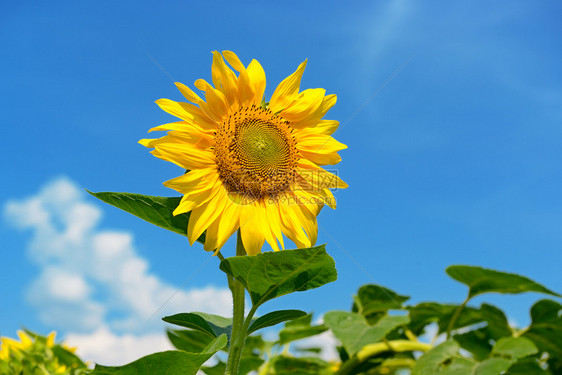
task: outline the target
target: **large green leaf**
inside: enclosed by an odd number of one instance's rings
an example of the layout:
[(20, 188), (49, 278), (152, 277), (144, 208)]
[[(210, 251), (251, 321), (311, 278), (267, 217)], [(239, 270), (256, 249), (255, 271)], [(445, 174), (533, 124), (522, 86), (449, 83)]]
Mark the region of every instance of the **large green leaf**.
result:
[(265, 341), (260, 334), (246, 337), (245, 344), (242, 353), (242, 357), (247, 356), (258, 355), (261, 353), (266, 352), (275, 344), (271, 341)]
[(475, 359), (480, 361), (488, 358), (492, 348), (492, 345), (489, 343), (490, 339), (488, 332), (484, 327), (479, 329), (473, 330), (463, 333), (454, 335), (453, 339), (459, 343), (462, 348), (468, 351), (473, 355)]
[(319, 358), (307, 357), (296, 358), (291, 356), (278, 356), (273, 363), (275, 374), (282, 375), (312, 375), (331, 374), (332, 372), (328, 370), (331, 364)]
[(444, 363), (443, 363), (442, 367), (438, 372), (439, 375), (472, 375), (472, 371), (475, 366), (475, 362), (471, 359), (460, 357), (455, 357)]
[(230, 341), (230, 339), (232, 328), (232, 318), (225, 318), (221, 316), (205, 313), (195, 312), (193, 313), (181, 313), (162, 318), (165, 322), (196, 330), (209, 335), (212, 337), (217, 337), (225, 333)]
[(248, 335), (258, 330), (278, 324), (287, 321), (296, 319), (307, 315), (306, 312), (299, 310), (280, 310), (278, 311), (271, 312), (263, 316), (258, 318), (254, 321), (252, 323), (248, 329)]
[(412, 375), (436, 375), (444, 363), (450, 360), (457, 355), (460, 348), (458, 343), (453, 340), (448, 340), (427, 352), (418, 359), (412, 371)]
[[(240, 360), (238, 374), (247, 374), (253, 371), (257, 371), (258, 369), (264, 361), (260, 358), (255, 356), (249, 357), (242, 357)], [(212, 367), (203, 366), (201, 369), (206, 375), (224, 375), (226, 368), (226, 363), (220, 361)]]
[(406, 296), (400, 295), (390, 289), (377, 285), (370, 284), (360, 287), (357, 294), (354, 298), (355, 303), (354, 312), (356, 307), (358, 312), (366, 316), (376, 313), (384, 312), (390, 309), (401, 309), (403, 302), (407, 301), (410, 297)]
[[(423, 328), (430, 323), (437, 323), (439, 328), (438, 334), (446, 331), (450, 321), (455, 311), (459, 305), (448, 305), (430, 302), (425, 302), (417, 305), (408, 307), (411, 323), (408, 325), (415, 334), (419, 335), (423, 332)], [(480, 310), (468, 306), (464, 307), (454, 325), (453, 329), (457, 329), (485, 321)]]
[(483, 303), (480, 308), (480, 312), (483, 318), (487, 323), (486, 329), (491, 339), (497, 340), (502, 337), (512, 336), (513, 333), (511, 328), (510, 328), (506, 317), (503, 311), (492, 305), (487, 304)]
[(362, 315), (355, 313), (340, 311), (332, 311), (325, 314), (324, 318), (324, 322), (341, 342), (349, 354), (353, 355), (366, 345), (381, 341), (386, 335), (398, 327), (407, 324), (410, 319), (406, 316), (385, 316), (378, 321), (375, 325), (370, 326)]
[[(88, 191), (93, 196), (107, 203), (123, 210), (151, 223), (155, 225), (182, 235), (187, 236), (187, 229), (190, 213), (181, 214), (174, 216), (173, 212), (178, 205), (181, 199), (180, 197), (166, 197), (150, 196), (130, 193), (110, 192), (100, 192), (96, 193)], [(205, 240), (205, 233), (197, 240), (203, 244)]]
[(531, 309), (531, 316), (532, 322), (529, 328), (523, 335), (532, 340), (538, 347), (542, 351), (550, 352), (552, 356), (562, 358), (562, 305), (555, 301), (544, 299), (535, 303)]
[(141, 358), (133, 362), (123, 366), (113, 367), (109, 367), (97, 365), (92, 373), (95, 375), (134, 375), (139, 374), (162, 375), (195, 375), (203, 363), (207, 361), (214, 354), (226, 346), (227, 340), (226, 334), (214, 339), (201, 353), (193, 353), (181, 351), (168, 351), (152, 354)]
[(492, 355), (495, 355), (505, 357), (509, 357), (513, 360), (529, 356), (538, 352), (538, 350), (534, 343), (530, 339), (523, 337), (503, 337), (496, 342), (492, 350)]
[(455, 265), (451, 266), (446, 269), (447, 274), (456, 280), (465, 284), (469, 287), (469, 298), (479, 294), (492, 292), (503, 293), (539, 292), (556, 296), (560, 295), (533, 281), (525, 277), (516, 274), (497, 271), (474, 266)]
[(161, 319), (168, 323), (184, 327), (193, 329), (207, 334), (212, 337), (217, 337), (217, 335), (209, 324), (205, 319), (198, 315), (194, 313), (181, 313), (170, 316), (167, 316)]
[(337, 273), (334, 260), (326, 253), (324, 245), (311, 248), (262, 253), (254, 256), (237, 256), (224, 259), (220, 264), (220, 269), (241, 282), (249, 293), (253, 306), (259, 306), (265, 302), (274, 298), (298, 291), (304, 291), (322, 286), (337, 279)]
[(191, 330), (168, 330), (167, 333), (168, 338), (174, 347), (180, 350), (190, 352), (197, 353), (203, 351), (213, 340), (215, 338), (210, 336), (206, 333), (202, 333), (201, 331)]
[(324, 332), (329, 329), (324, 325), (320, 325), (312, 326), (312, 313), (304, 316), (287, 322), (284, 327), (279, 333), (279, 339), (277, 343), (283, 345), (288, 343), (294, 341), (302, 339), (320, 334)]
[(527, 358), (520, 360), (516, 363), (510, 367), (506, 375), (552, 375), (552, 372), (546, 370), (541, 367), (536, 358), (530, 357), (532, 358)]
[(470, 375), (498, 375), (502, 374), (510, 367), (512, 363), (510, 360), (503, 358), (490, 358), (476, 365), (473, 369)]

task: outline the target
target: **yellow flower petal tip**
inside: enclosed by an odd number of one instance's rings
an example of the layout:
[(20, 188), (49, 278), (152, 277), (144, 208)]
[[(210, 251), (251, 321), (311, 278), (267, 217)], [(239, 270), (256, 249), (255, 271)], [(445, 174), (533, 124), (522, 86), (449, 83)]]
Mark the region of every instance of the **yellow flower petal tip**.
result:
[(189, 172), (166, 182), (165, 186), (172, 188), (184, 196), (173, 214), (191, 212), (187, 233), (191, 244), (205, 232), (205, 250), (217, 253), (233, 233), (239, 229), (246, 252), (251, 255), (259, 253), (265, 241), (275, 250), (284, 249), (283, 234), (299, 247), (311, 247), (316, 240), (318, 230), (316, 217), (324, 205), (335, 208), (334, 198), (329, 189), (348, 187), (341, 179), (320, 166), (338, 163), (341, 159), (337, 152), (348, 147), (330, 136), (340, 124), (336, 121), (322, 119), (336, 101), (335, 94), (326, 95), (324, 89), (311, 89), (300, 91), (301, 79), (308, 60), (303, 61), (293, 73), (278, 85), (268, 103), (264, 101), (265, 73), (256, 59), (246, 66), (233, 51), (213, 52), (212, 62), (212, 85), (201, 79), (195, 81), (195, 86), (204, 92), (204, 99), (184, 84), (176, 82), (176, 86), (188, 102), (177, 102), (167, 99), (160, 99), (155, 102), (165, 111), (179, 118), (178, 122), (161, 125), (151, 129), (168, 131), (167, 135), (157, 139), (141, 139), (139, 143), (154, 150), (150, 152), (157, 157), (176, 164)]
[(55, 341), (56, 333), (57, 332), (53, 331), (47, 336), (46, 341), (46, 346), (49, 348), (53, 347), (55, 345)]

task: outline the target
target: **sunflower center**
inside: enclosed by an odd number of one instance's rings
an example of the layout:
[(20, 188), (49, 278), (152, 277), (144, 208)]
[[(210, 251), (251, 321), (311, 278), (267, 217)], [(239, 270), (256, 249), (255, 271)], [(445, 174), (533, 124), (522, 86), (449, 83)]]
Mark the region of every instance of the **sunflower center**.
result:
[(295, 145), (296, 143), (286, 120), (276, 116), (268, 109), (254, 106), (250, 107), (242, 107), (236, 112), (230, 115), (219, 128), (216, 135), (215, 151), (220, 177), (230, 193), (237, 193), (254, 199), (275, 197), (280, 193), (288, 190), (294, 178), (298, 155)]

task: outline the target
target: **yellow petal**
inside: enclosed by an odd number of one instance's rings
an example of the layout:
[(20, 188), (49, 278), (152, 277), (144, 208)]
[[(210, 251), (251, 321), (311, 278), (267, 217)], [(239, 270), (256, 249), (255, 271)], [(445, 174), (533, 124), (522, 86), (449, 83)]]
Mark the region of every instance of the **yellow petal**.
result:
[(272, 111), (276, 113), (291, 105), (299, 91), (301, 79), (306, 65), (306, 60), (302, 63), (301, 63), (295, 72), (286, 78), (278, 85), (271, 98), (269, 106)]
[(217, 249), (221, 249), (227, 241), (234, 233), (240, 226), (240, 214), (243, 207), (236, 204), (229, 200), (226, 204), (223, 216), (220, 219), (218, 234), (218, 238)]
[(341, 160), (341, 156), (334, 152), (325, 154), (326, 153), (320, 153), (304, 151), (301, 150), (300, 153), (302, 157), (307, 159), (319, 165), (333, 165), (338, 164)]
[(202, 187), (210, 188), (215, 185), (218, 179), (217, 167), (213, 166), (211, 167), (192, 170), (182, 175), (164, 182), (164, 186), (171, 188), (183, 194), (188, 194)]
[(282, 249), (285, 249), (283, 237), (281, 227), (281, 219), (279, 215), (279, 211), (277, 207), (277, 203), (274, 201), (270, 203), (267, 199), (265, 203), (267, 221), (273, 234), (279, 242)]
[(302, 224), (299, 219), (299, 218), (292, 208), (288, 202), (286, 202), (278, 205), (279, 210), (281, 219), (281, 224), (283, 233), (292, 241), (295, 243), (298, 248), (307, 248), (311, 246), (311, 243), (302, 228)]
[(247, 73), (249, 78), (250, 85), (253, 86), (254, 98), (254, 104), (259, 105), (263, 99), (266, 85), (266, 77), (263, 68), (260, 63), (256, 60), (252, 60), (247, 69)]
[(20, 337), (21, 345), (22, 349), (26, 349), (32, 346), (33, 345), (33, 341), (31, 339), (24, 331), (20, 330), (17, 331), (17, 332), (19, 339)]
[(218, 51), (213, 52), (212, 77), (215, 88), (223, 93), (229, 106), (233, 107), (238, 105), (238, 89), (236, 83), (237, 77), (225, 63), (222, 56)]
[(220, 218), (216, 220), (206, 229), (205, 236), (204, 250), (207, 251), (213, 251), (217, 249), (218, 239), (218, 231), (220, 220)]
[(336, 131), (339, 126), (339, 121), (333, 120), (319, 120), (316, 122), (312, 122), (306, 127), (300, 127), (300, 123), (295, 125), (299, 126), (294, 126), (295, 130), (295, 134), (298, 138), (298, 136), (304, 134), (316, 134), (331, 135)]
[(207, 228), (210, 225), (222, 214), (226, 202), (221, 194), (218, 194), (221, 186), (215, 186), (211, 199), (207, 202), (192, 210), (188, 225), (187, 235), (191, 245), (196, 241)]
[(291, 207), (295, 213), (299, 218), (301, 224), (306, 233), (308, 238), (310, 242), (309, 246), (313, 246), (316, 242), (318, 230), (316, 220), (316, 216), (314, 215), (301, 204), (296, 204)]
[(240, 217), (240, 228), (242, 241), (245, 249), (248, 255), (255, 255), (261, 252), (261, 249), (265, 241), (265, 234), (263, 230), (262, 224), (265, 217), (265, 210), (257, 204), (242, 206)]
[(237, 84), (238, 84), (239, 101), (241, 106), (245, 106), (248, 107), (252, 105), (259, 105), (260, 100), (256, 100), (255, 89), (254, 85), (250, 81), (250, 79), (247, 70), (242, 70), (239, 75)]
[(208, 167), (216, 164), (215, 154), (211, 150), (207, 150), (199, 148), (195, 145), (183, 144), (177, 142), (167, 136), (157, 140), (152, 140), (148, 144), (156, 149), (150, 152), (155, 156), (174, 163), (185, 169), (191, 170)]
[(190, 112), (183, 107), (183, 104), (188, 104), (186, 103), (177, 102), (167, 99), (163, 98), (155, 101), (155, 102), (160, 108), (168, 113), (181, 119), (185, 121), (189, 121), (189, 122), (193, 121), (194, 117)]
[(227, 61), (236, 71), (241, 72), (246, 69), (238, 57), (234, 52), (226, 50), (222, 52), (222, 53), (224, 57)]
[(295, 100), (281, 111), (280, 115), (285, 119), (292, 123), (296, 123), (307, 119), (316, 112), (323, 102), (325, 93), (325, 89), (309, 89), (300, 93), (297, 99)]
[(301, 150), (314, 153), (318, 153), (327, 154), (340, 151), (348, 147), (344, 144), (339, 142), (332, 137), (328, 135), (320, 134), (306, 134), (300, 133), (298, 137), (297, 143), (297, 147)]
[(55, 331), (51, 331), (53, 332), (49, 333), (46, 339), (46, 344), (47, 348), (50, 348), (54, 346), (55, 342), (56, 333)]
[(316, 127), (318, 123), (325, 115), (328, 111), (330, 109), (336, 104), (337, 98), (335, 94), (331, 94), (324, 97), (323, 101), (316, 111), (307, 118), (301, 121), (292, 123), (291, 126), (297, 129), (312, 128)]
[(200, 103), (200, 107), (203, 112), (216, 122), (221, 122), (223, 118), (228, 114), (229, 105), (225, 96), (221, 91), (215, 89), (204, 80), (199, 80), (196, 82), (202, 81), (202, 86), (204, 83), (205, 91), (206, 103)]
[(205, 128), (200, 125), (193, 122), (181, 121), (177, 122), (163, 124), (152, 128), (147, 132), (174, 130), (178, 131), (196, 133), (194, 132), (199, 132), (207, 134), (212, 134), (210, 130)]
[(175, 82), (175, 84), (185, 98), (190, 102), (198, 104), (203, 101), (195, 92), (185, 85), (179, 82)]
[(342, 188), (346, 188), (349, 186), (336, 175), (329, 172), (319, 167), (315, 164), (305, 159), (299, 159), (299, 167), (297, 170), (297, 175), (302, 179), (298, 183), (305, 183), (301, 187), (303, 190), (312, 189), (308, 191), (318, 191), (323, 189)]

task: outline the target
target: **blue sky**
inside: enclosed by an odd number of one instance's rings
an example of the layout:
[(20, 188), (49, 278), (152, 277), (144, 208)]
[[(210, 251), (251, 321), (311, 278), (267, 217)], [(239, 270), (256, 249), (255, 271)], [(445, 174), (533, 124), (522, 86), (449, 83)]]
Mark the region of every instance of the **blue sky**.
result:
[[(174, 195), (161, 184), (182, 172), (175, 166), (155, 158), (137, 143), (149, 128), (172, 119), (153, 103), (160, 98), (181, 99), (173, 80), (190, 85), (198, 78), (210, 78), (211, 50), (234, 50), (245, 63), (257, 58), (267, 72), (267, 98), (278, 83), (308, 57), (301, 88), (322, 87), (339, 98), (327, 117), (342, 122), (334, 137), (348, 145), (336, 170), (351, 187), (337, 192), (338, 208), (321, 212), (319, 238), (337, 262), (339, 281), (314, 291), (282, 298), (264, 309), (299, 308), (320, 313), (332, 309), (349, 309), (352, 294), (364, 283), (379, 283), (419, 301), (462, 302), (466, 289), (446, 276), (444, 269), (450, 264), (471, 264), (523, 274), (559, 292), (562, 287), (562, 195), (562, 74), (561, 5), (556, 2), (421, 2), (403, 1), (358, 1), (345, 6), (336, 1), (214, 3), (169, 2), (157, 5), (135, 1), (113, 4), (90, 1), (35, 4), (4, 3), (0, 12), (0, 71), (2, 76), (3, 180), (0, 189), (3, 219), (0, 223), (0, 334), (11, 336), (23, 325), (44, 333), (56, 328), (63, 335), (82, 338), (81, 343), (114, 335), (154, 334), (163, 328), (155, 317), (147, 322), (145, 312), (126, 307), (121, 299), (129, 289), (114, 289), (115, 282), (67, 260), (74, 254), (82, 254), (73, 261), (90, 262), (91, 243), (74, 250), (65, 241), (59, 251), (41, 242), (58, 238), (76, 220), (85, 219), (84, 240), (112, 234), (124, 240), (125, 258), (143, 265), (137, 274), (163, 295), (183, 285), (182, 294), (168, 308), (193, 300), (196, 291), (206, 291), (219, 302), (226, 282), (216, 263), (198, 244), (190, 248), (185, 238), (155, 227), (86, 196), (82, 191), (127, 191), (153, 195)], [(100, 321), (73, 325), (66, 319), (56, 319), (59, 310), (80, 314), (75, 304), (65, 305), (51, 299), (44, 289), (54, 264), (70, 276), (58, 283), (84, 286), (67, 291), (79, 299), (85, 296)], [(526, 324), (529, 305), (541, 296), (531, 294), (522, 296), (489, 296), (476, 299), (499, 304), (517, 323)], [(49, 210), (49, 222), (29, 219), (38, 200)], [(66, 214), (69, 207), (82, 207), (85, 213), (77, 219)], [(68, 192), (67, 200), (53, 202), (55, 193)], [(194, 306), (221, 309), (198, 300)], [(42, 256), (41, 245), (51, 252), (52, 258)], [(132, 318), (136, 327), (117, 324)]]

